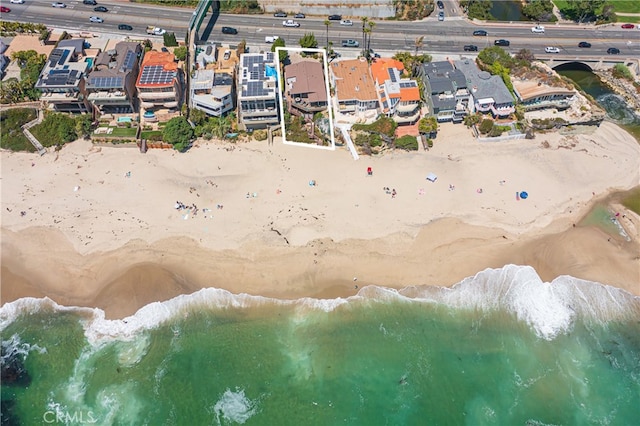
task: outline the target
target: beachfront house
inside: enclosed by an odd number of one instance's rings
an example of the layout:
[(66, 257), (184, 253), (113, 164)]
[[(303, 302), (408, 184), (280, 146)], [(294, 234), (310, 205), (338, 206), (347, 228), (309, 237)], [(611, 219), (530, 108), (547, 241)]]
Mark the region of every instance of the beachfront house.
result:
[(355, 115), (360, 118), (373, 119), (377, 116), (379, 109), (379, 105), (378, 96), (374, 81), (371, 75), (369, 65), (366, 59), (362, 58), (358, 59), (346, 60), (332, 62), (330, 66), (331, 74), (331, 83), (335, 91), (335, 98), (334, 102), (337, 104), (335, 109), (339, 114), (348, 115)]
[(490, 113), (496, 118), (505, 118), (515, 112), (515, 101), (513, 96), (504, 83), (501, 77), (479, 69), (473, 59), (466, 58), (454, 62), (455, 68), (459, 69), (465, 76), (467, 80), (467, 86), (470, 90), (473, 101), (470, 106), (471, 112), (477, 111), (483, 113)]
[(34, 88), (42, 91), (41, 100), (47, 102), (50, 107), (57, 111), (73, 113), (83, 113), (92, 112), (92, 106), (88, 100), (85, 84), (85, 77), (90, 65), (84, 58), (84, 39), (62, 40), (56, 48), (52, 50)]
[(468, 113), (471, 100), (471, 96), (467, 84), (467, 79), (463, 72), (456, 68), (452, 62), (448, 61), (438, 61), (423, 64), (419, 69), (418, 73), (424, 84), (424, 97), (427, 101), (431, 114), (436, 118), (438, 122), (461, 122)]
[(165, 121), (179, 114), (183, 96), (183, 76), (173, 53), (152, 50), (145, 53), (136, 83), (136, 87), (140, 102), (142, 120), (149, 122)]
[(555, 108), (559, 110), (563, 110), (569, 108), (575, 98), (576, 91), (560, 87), (554, 87), (532, 80), (515, 80), (513, 83), (514, 91), (520, 103), (526, 111), (530, 111), (548, 108)]
[(114, 49), (108, 50), (99, 54), (94, 63), (94, 69), (88, 73), (86, 87), (89, 101), (93, 104), (97, 112), (101, 114), (128, 114), (137, 112), (138, 108), (137, 102), (136, 81), (138, 75), (140, 58), (142, 54), (142, 46), (136, 42), (123, 42), (116, 43)]
[(394, 59), (382, 58), (377, 58), (371, 65), (371, 73), (376, 85), (379, 104), (383, 114), (394, 119), (400, 125), (410, 125), (416, 123), (420, 117), (420, 108), (421, 100), (418, 85), (416, 81), (408, 78), (402, 78), (404, 67), (403, 63)]
[(251, 129), (263, 129), (271, 125), (279, 125), (278, 100), (278, 88), (275, 55), (272, 51), (263, 53), (245, 53), (240, 56), (240, 69), (238, 73), (238, 108), (239, 128), (244, 130)]
[(196, 58), (197, 69), (193, 72), (190, 82), (190, 107), (204, 111), (208, 116), (221, 117), (234, 110), (235, 104), (235, 72), (238, 61), (237, 51), (214, 45), (208, 45), (205, 47), (201, 47)]
[(328, 104), (326, 86), (323, 67), (321, 63), (316, 60), (309, 59), (284, 66), (284, 70), (286, 86), (285, 91), (285, 96), (288, 110), (292, 115), (304, 116), (312, 120), (314, 113), (326, 110)]

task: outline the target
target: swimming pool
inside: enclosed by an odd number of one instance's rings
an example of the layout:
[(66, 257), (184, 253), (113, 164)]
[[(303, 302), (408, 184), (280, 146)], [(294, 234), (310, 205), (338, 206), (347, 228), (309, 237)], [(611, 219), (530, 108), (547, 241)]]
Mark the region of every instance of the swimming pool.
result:
[(92, 69), (93, 67), (94, 58), (85, 58), (84, 61), (88, 63), (89, 68)]

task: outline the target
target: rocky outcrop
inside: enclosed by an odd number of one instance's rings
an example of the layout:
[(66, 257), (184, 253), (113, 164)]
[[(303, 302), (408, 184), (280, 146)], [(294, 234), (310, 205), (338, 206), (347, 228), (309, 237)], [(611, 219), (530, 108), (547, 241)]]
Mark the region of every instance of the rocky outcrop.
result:
[(611, 70), (605, 71), (593, 71), (600, 79), (603, 83), (607, 85), (610, 89), (623, 98), (624, 98), (629, 107), (635, 111), (636, 116), (640, 117), (640, 92), (633, 82), (627, 79), (614, 77)]

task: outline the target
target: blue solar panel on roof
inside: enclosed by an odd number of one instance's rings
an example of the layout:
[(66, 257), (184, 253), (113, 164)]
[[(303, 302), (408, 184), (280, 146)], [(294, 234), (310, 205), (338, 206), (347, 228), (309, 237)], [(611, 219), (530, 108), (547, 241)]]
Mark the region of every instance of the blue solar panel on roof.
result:
[(58, 65), (63, 65), (66, 60), (70, 52), (69, 50), (63, 50), (62, 53), (61, 57), (58, 62)]
[(132, 51), (128, 51), (124, 60), (123, 65), (126, 71), (132, 70), (135, 64), (136, 58), (136, 53)]
[(389, 68), (387, 70), (391, 81), (395, 83), (397, 80), (393, 69)]

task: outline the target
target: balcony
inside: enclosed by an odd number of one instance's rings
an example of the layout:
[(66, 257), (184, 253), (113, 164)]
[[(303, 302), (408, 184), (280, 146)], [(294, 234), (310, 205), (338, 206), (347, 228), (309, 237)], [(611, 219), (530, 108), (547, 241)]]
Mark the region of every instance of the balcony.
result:
[(141, 100), (147, 101), (164, 102), (174, 100), (176, 99), (176, 94), (174, 90), (170, 92), (139, 92), (138, 95)]
[(399, 124), (412, 124), (416, 122), (420, 117), (420, 112), (421, 111), (417, 110), (414, 114), (410, 115), (401, 115), (397, 114), (393, 116), (394, 121), (395, 121)]
[(515, 107), (513, 106), (501, 107), (496, 108), (494, 105), (491, 105), (490, 109), (494, 116), (506, 117), (515, 112)]
[(98, 102), (102, 101), (106, 102), (123, 101), (128, 101), (126, 92), (122, 91), (112, 92), (99, 91), (97, 92), (92, 92), (88, 94), (88, 99), (93, 102)]
[(402, 105), (404, 104), (398, 104), (396, 107), (396, 112), (399, 113), (412, 113), (417, 109), (419, 108), (419, 103), (411, 103), (413, 104), (408, 104)]
[(79, 99), (79, 92), (56, 93), (52, 92), (46, 92), (41, 95), (41, 99), (45, 100), (49, 102), (72, 102)]

